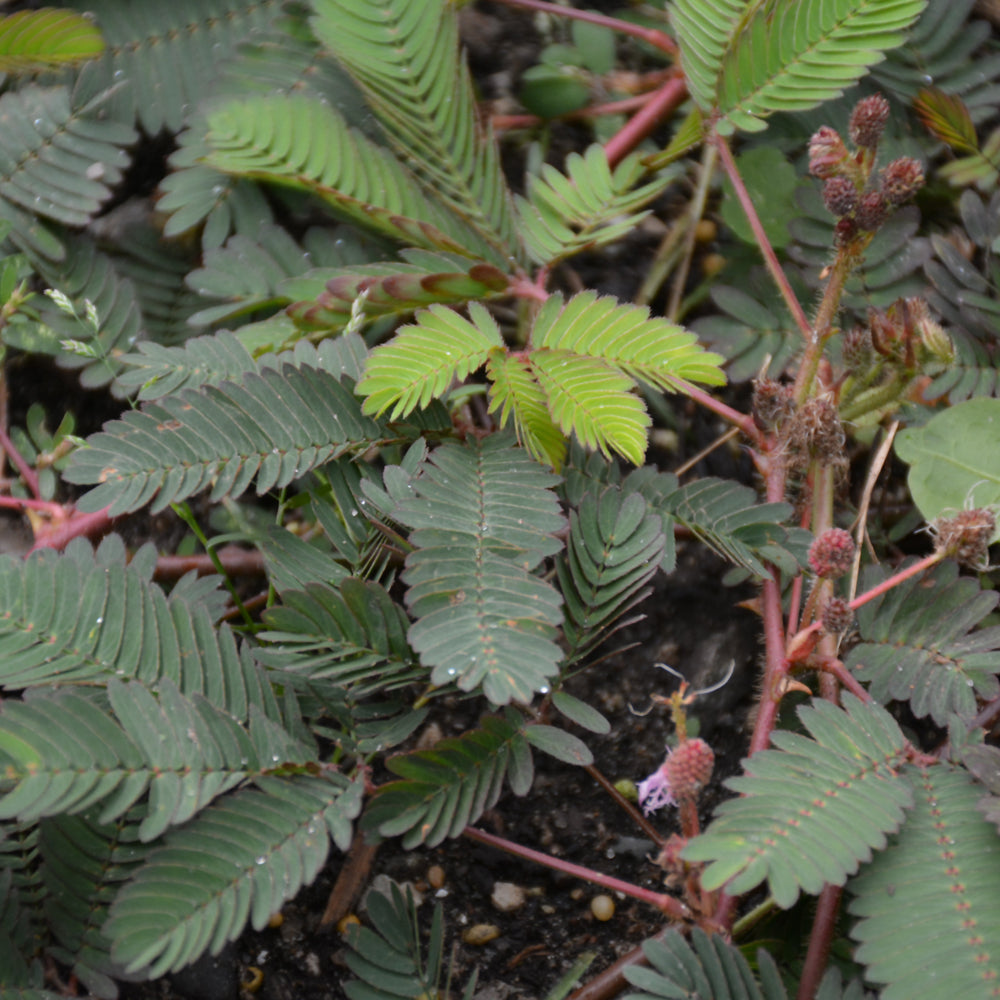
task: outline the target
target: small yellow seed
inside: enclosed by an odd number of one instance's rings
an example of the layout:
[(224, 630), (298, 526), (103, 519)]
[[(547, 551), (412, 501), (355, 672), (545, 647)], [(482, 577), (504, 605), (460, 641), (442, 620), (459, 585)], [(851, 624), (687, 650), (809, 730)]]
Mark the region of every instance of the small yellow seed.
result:
[(709, 219), (702, 219), (696, 224), (695, 231), (695, 237), (698, 242), (703, 243), (708, 243), (712, 241), (716, 238), (718, 231), (717, 223)]
[(431, 888), (436, 890), (443, 887), (446, 878), (444, 869), (438, 865), (432, 865), (428, 870), (426, 876), (427, 881)]
[(247, 968), (248, 978), (240, 983), (242, 990), (251, 994), (256, 993), (261, 988), (264, 978), (264, 973), (259, 967), (251, 966)]
[(463, 942), (469, 945), (478, 946), (484, 945), (500, 936), (500, 930), (496, 925), (486, 924), (478, 924), (470, 927), (465, 930), (462, 935)]
[(724, 269), (726, 261), (723, 255), (716, 253), (708, 253), (701, 260), (701, 269), (703, 274), (707, 277), (713, 277)]
[(615, 910), (615, 906), (614, 902), (610, 896), (602, 894), (594, 897), (591, 901), (590, 906), (593, 916), (598, 920), (604, 922), (608, 921), (614, 916)]
[(357, 915), (350, 913), (341, 918), (337, 924), (337, 930), (341, 935), (345, 934), (352, 925), (360, 925), (361, 922)]
[(279, 911), (271, 915), (268, 922), (268, 927), (275, 929), (281, 927), (284, 921), (283, 914)]

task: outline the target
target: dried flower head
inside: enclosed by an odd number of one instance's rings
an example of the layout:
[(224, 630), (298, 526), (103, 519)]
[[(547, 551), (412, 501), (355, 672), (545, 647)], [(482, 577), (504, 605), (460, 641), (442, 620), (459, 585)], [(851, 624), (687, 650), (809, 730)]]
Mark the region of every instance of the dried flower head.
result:
[(852, 112), (849, 123), (849, 138), (854, 145), (871, 149), (877, 146), (889, 116), (890, 108), (888, 101), (880, 93), (859, 100)]
[(808, 559), (811, 568), (818, 577), (826, 579), (835, 579), (845, 574), (851, 567), (855, 553), (854, 541), (848, 532), (839, 528), (831, 528), (821, 533), (813, 542), (809, 550)]
[(873, 350), (870, 330), (860, 326), (855, 326), (843, 335), (842, 352), (845, 366), (851, 372), (862, 372), (871, 367)]
[(809, 146), (809, 169), (814, 176), (823, 179), (832, 177), (840, 173), (849, 160), (849, 153), (839, 134), (832, 128), (823, 125), (811, 138)]
[(996, 527), (995, 513), (987, 507), (963, 511), (950, 518), (939, 517), (930, 524), (930, 530), (935, 542), (935, 549), (971, 568), (980, 570), (988, 566), (988, 549)]
[(876, 230), (883, 224), (887, 217), (889, 207), (882, 192), (877, 190), (865, 193), (860, 199), (855, 212), (854, 219), (858, 227), (862, 230), (872, 232)]
[(794, 411), (794, 404), (792, 398), (792, 387), (765, 376), (755, 381), (753, 393), (751, 411), (755, 425), (761, 430), (770, 431), (780, 426)]
[(881, 174), (881, 189), (884, 196), (889, 205), (896, 206), (900, 205), (915, 195), (924, 184), (924, 175), (921, 162), (909, 157), (904, 157), (895, 160), (888, 164)]
[(841, 634), (845, 632), (852, 626), (854, 619), (854, 613), (847, 601), (838, 597), (832, 597), (823, 608), (821, 619), (824, 631), (830, 634)]
[(797, 454), (814, 458), (823, 465), (830, 467), (840, 466), (846, 463), (845, 451), (846, 437), (835, 403), (828, 395), (806, 399), (789, 423), (788, 442), (790, 449)]
[(826, 208), (835, 216), (842, 217), (851, 214), (857, 206), (859, 198), (857, 189), (853, 181), (845, 176), (834, 176), (826, 179), (823, 188), (823, 198)]

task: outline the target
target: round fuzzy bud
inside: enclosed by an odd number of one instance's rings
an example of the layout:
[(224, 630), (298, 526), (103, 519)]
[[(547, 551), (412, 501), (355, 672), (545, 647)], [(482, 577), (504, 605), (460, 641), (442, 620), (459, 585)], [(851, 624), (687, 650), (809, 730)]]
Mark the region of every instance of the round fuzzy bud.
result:
[(988, 563), (988, 547), (996, 527), (995, 515), (988, 507), (964, 511), (951, 518), (937, 518), (930, 525), (931, 532), (934, 537), (936, 551), (944, 551), (944, 554), (973, 569), (983, 569)]
[(854, 219), (859, 228), (866, 231), (875, 231), (883, 224), (888, 214), (888, 206), (881, 191), (871, 191), (862, 196), (856, 208)]
[(848, 532), (839, 528), (832, 528), (821, 533), (813, 542), (808, 553), (809, 564), (817, 576), (826, 579), (834, 579), (843, 575), (850, 569), (855, 553), (854, 541)]
[(770, 431), (781, 425), (794, 411), (791, 387), (771, 378), (763, 377), (754, 382), (751, 411), (755, 425), (761, 430)]
[(851, 372), (862, 372), (871, 367), (873, 350), (870, 331), (860, 326), (855, 326), (843, 335), (842, 352), (845, 366)]
[(821, 619), (824, 631), (829, 634), (840, 634), (846, 632), (854, 622), (854, 613), (847, 601), (841, 598), (833, 597), (826, 604), (823, 609)]
[(849, 158), (849, 153), (840, 136), (834, 129), (824, 125), (812, 136), (809, 146), (809, 169), (814, 176), (823, 179), (837, 175)]
[(846, 246), (856, 238), (858, 233), (858, 227), (853, 218), (847, 217), (843, 217), (838, 220), (835, 226), (834, 233), (834, 247), (839, 248)]
[(882, 134), (890, 112), (889, 103), (880, 93), (861, 99), (856, 105), (851, 115), (849, 125), (849, 135), (851, 142), (860, 147), (873, 148), (877, 146)]
[(920, 162), (912, 158), (904, 157), (895, 160), (888, 164), (881, 174), (881, 190), (888, 204), (892, 206), (898, 206), (914, 196), (924, 184), (924, 174)]
[(830, 467), (841, 466), (845, 461), (844, 451), (846, 442), (844, 429), (835, 405), (829, 396), (810, 398), (803, 403), (790, 423), (788, 438), (789, 445), (793, 452), (810, 456), (822, 465)]
[(677, 800), (694, 799), (710, 780), (714, 765), (714, 754), (711, 748), (703, 739), (689, 739), (682, 743), (670, 753), (663, 765), (673, 795)]
[(846, 216), (854, 211), (858, 203), (858, 193), (854, 183), (846, 176), (835, 176), (826, 179), (823, 189), (823, 198), (826, 208), (834, 215), (840, 217)]

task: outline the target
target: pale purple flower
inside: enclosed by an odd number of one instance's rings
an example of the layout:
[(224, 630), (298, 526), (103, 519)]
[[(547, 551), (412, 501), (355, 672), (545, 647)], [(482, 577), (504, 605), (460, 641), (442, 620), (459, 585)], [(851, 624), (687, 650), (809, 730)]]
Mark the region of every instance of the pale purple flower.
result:
[(658, 769), (638, 785), (638, 799), (645, 815), (649, 815), (653, 812), (667, 805), (675, 805), (676, 801), (671, 790), (665, 761)]

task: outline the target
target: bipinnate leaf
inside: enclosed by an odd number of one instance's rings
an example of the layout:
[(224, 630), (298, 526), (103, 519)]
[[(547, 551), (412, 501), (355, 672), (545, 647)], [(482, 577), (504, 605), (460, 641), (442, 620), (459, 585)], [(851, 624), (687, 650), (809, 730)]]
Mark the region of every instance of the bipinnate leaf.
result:
[(75, 64), (100, 55), (104, 47), (100, 31), (91, 19), (68, 10), (43, 9), (18, 11), (0, 19), (0, 72), (17, 73)]
[(364, 827), (387, 837), (403, 835), (402, 846), (409, 848), (422, 844), (433, 846), (458, 835), (498, 801), (508, 769), (516, 768), (523, 787), (513, 786), (524, 795), (523, 776), (531, 774), (530, 738), (520, 716), (510, 711), (506, 718), (484, 716), (479, 726), (455, 738), (440, 740), (433, 748), (387, 758), (387, 767), (400, 778), (380, 786), (370, 802), (362, 821)]
[(1000, 978), (1000, 908), (995, 904), (1000, 893), (1000, 844), (995, 827), (980, 816), (975, 807), (981, 791), (963, 770), (943, 764), (930, 767), (907, 767), (904, 776), (913, 789), (914, 805), (903, 828), (848, 887), (853, 897), (848, 910), (857, 920), (850, 933), (859, 943), (854, 958), (866, 967), (866, 979), (884, 985), (882, 1000), (921, 1000), (945, 990), (949, 996), (980, 1000), (995, 996)]
[(603, 146), (594, 143), (582, 154), (572, 153), (567, 157), (565, 175), (549, 164), (543, 164), (538, 174), (530, 174), (527, 179), (527, 198), (518, 196), (516, 200), (523, 238), (533, 259), (538, 263), (548, 266), (571, 255), (606, 244), (632, 230), (649, 213), (637, 211), (658, 195), (674, 179), (671, 173), (665, 173), (639, 188), (631, 189), (642, 173), (638, 157), (627, 157), (611, 172)]
[(108, 686), (112, 715), (78, 689), (42, 689), (24, 701), (7, 701), (0, 713), (0, 756), (4, 770), (0, 817), (31, 821), (44, 817), (80, 813), (94, 808), (98, 823), (107, 824), (119, 818), (144, 794), (150, 795), (137, 834), (144, 843), (157, 838), (169, 827), (184, 823), (219, 795), (281, 763), (305, 763), (314, 756), (314, 748), (302, 746), (260, 714), (253, 713), (253, 728), (245, 728), (200, 696), (185, 698), (169, 680), (160, 682), (158, 699), (144, 684), (112, 680)]
[(761, 948), (757, 953), (757, 964), (762, 982), (758, 984), (745, 957), (739, 949), (719, 936), (709, 936), (697, 926), (692, 930), (690, 943), (675, 929), (661, 938), (652, 938), (643, 942), (642, 950), (650, 966), (630, 965), (625, 971), (625, 978), (642, 992), (627, 993), (622, 1000), (650, 1000), (654, 998), (703, 998), (713, 1000), (788, 1000), (776, 965), (770, 955)]
[(553, 535), (564, 524), (552, 486), (558, 480), (536, 464), (504, 434), (460, 446), (452, 443), (441, 445), (410, 483), (392, 516), (413, 530), (409, 540), (414, 547), (406, 561), (407, 604), (416, 621), (411, 627), (407, 638), (425, 666), (431, 667), (433, 684), (456, 683), (463, 691), (481, 687), (487, 698), (496, 705), (531, 700), (534, 692), (546, 687), (563, 655), (554, 640), (556, 627), (562, 622), (561, 598), (550, 584), (530, 572), (545, 556), (554, 554), (562, 546)]
[[(1000, 455), (994, 445), (1000, 420), (1000, 398), (976, 398), (954, 405), (938, 413), (922, 426), (902, 429), (895, 439), (896, 454), (910, 466), (907, 482), (912, 497), (926, 520), (953, 515), (964, 509), (1000, 504)], [(993, 539), (1000, 536), (1000, 525)]]
[(495, 321), (485, 308), (477, 303), (470, 303), (468, 321), (453, 309), (435, 304), (417, 314), (414, 323), (402, 327), (390, 343), (376, 348), (371, 354), (365, 374), (357, 388), (359, 394), (365, 397), (363, 413), (381, 415), (391, 406), (390, 419), (404, 417), (419, 407), (426, 407), (432, 399), (440, 397), (455, 379), (463, 379), (484, 364), (491, 349), (503, 346), (503, 340)]
[(8, 691), (45, 685), (105, 682), (112, 678), (134, 678), (151, 685), (170, 679), (187, 695), (202, 694), (235, 717), (245, 721), (251, 702), (274, 716), (278, 713), (262, 670), (239, 650), (230, 627), (215, 623), (203, 598), (189, 603), (176, 593), (168, 598), (151, 579), (153, 565), (142, 568), (143, 559), (136, 558), (126, 567), (124, 546), (119, 539), (116, 547), (106, 540), (95, 555), (86, 541), (76, 540), (63, 554), (51, 549), (37, 550), (25, 560), (0, 557), (0, 685)]
[(104, 930), (112, 942), (112, 958), (130, 971), (154, 978), (189, 964), (207, 951), (216, 955), (226, 942), (239, 937), (248, 921), (259, 931), (283, 903), (316, 878), (327, 858), (331, 837), (342, 851), (349, 847), (353, 820), (360, 810), (364, 784), (328, 770), (321, 777), (259, 778), (256, 783), (215, 801), (186, 825), (167, 834), (165, 845), (153, 851), (116, 898)]
[(314, 34), (333, 52), (355, 80), (400, 158), (455, 218), (464, 220), (473, 239), (467, 246), (488, 245), (490, 260), (499, 265), (524, 256), (494, 137), (479, 119), (471, 78), (460, 51), (456, 8), (442, 0), (426, 0), (416, 5), (408, 0), (371, 0), (362, 6), (350, 0), (312, 0)]
[[(939, 726), (946, 726), (953, 713), (970, 722), (978, 709), (978, 699), (991, 700), (1000, 693), (1000, 627), (976, 628), (996, 606), (999, 598), (995, 590), (982, 590), (976, 578), (960, 577), (956, 563), (943, 562), (916, 578), (908, 580), (859, 608), (857, 622), (861, 640), (846, 656), (845, 663), (861, 681), (866, 682), (873, 697), (884, 704), (894, 700), (907, 702), (916, 717), (930, 716)], [(863, 589), (873, 588), (885, 577), (879, 568), (868, 568), (862, 580)]]
[(799, 717), (812, 738), (781, 730), (771, 735), (775, 749), (762, 750), (744, 762), (746, 775), (727, 780), (726, 785), (741, 797), (723, 802), (706, 832), (690, 841), (682, 856), (689, 861), (710, 862), (703, 875), (703, 885), (711, 889), (725, 885), (733, 895), (749, 891), (765, 880), (779, 906), (792, 907), (801, 891), (816, 895), (825, 884), (842, 885), (901, 824), (912, 799), (911, 785), (897, 773), (906, 757), (906, 742), (895, 720), (879, 705), (863, 703), (852, 695), (844, 695), (844, 709), (820, 699), (799, 709)]
[(969, 154), (978, 152), (978, 142), (975, 127), (968, 109), (960, 97), (945, 92), (938, 87), (922, 88), (914, 102), (914, 109), (925, 126), (939, 139), (946, 143), (957, 152)]
[(884, 58), (884, 53), (905, 41), (907, 31), (925, 7), (927, 0), (779, 0), (766, 4), (747, 4), (718, 0), (705, 5), (694, 0), (681, 0), (675, 7), (672, 19), (680, 44), (682, 61), (694, 98), (703, 111), (721, 116), (716, 126), (723, 134), (737, 128), (756, 132), (766, 128), (765, 116), (774, 111), (804, 110), (836, 97), (859, 80), (870, 66)]
[(566, 605), (565, 635), (571, 661), (584, 655), (602, 639), (614, 622), (649, 594), (648, 584), (660, 566), (667, 545), (662, 519), (650, 510), (643, 496), (638, 493), (626, 493), (615, 485), (588, 492), (570, 516), (570, 533), (565, 553), (557, 563), (557, 572)]
[(378, 426), (361, 414), (359, 401), (338, 377), (308, 364), (284, 364), (280, 370), (270, 369), (245, 374), (242, 379), (181, 391), (108, 423), (105, 430), (88, 439), (88, 447), (76, 451), (64, 477), (72, 483), (99, 484), (79, 502), (82, 510), (98, 510), (109, 504), (112, 515), (135, 510), (151, 502), (154, 512), (210, 487), (212, 500), (243, 494), (255, 478), (258, 494), (287, 485), (324, 462), (354, 450), (364, 450), (381, 437)]

